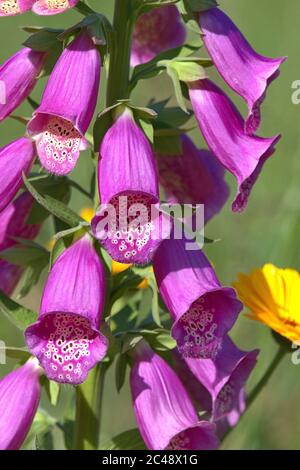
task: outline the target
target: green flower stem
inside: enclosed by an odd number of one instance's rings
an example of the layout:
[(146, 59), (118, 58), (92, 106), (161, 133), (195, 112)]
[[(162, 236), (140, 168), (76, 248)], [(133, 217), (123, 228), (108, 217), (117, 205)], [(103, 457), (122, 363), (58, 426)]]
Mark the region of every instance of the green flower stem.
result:
[(76, 388), (76, 410), (74, 436), (74, 450), (97, 450), (99, 446), (101, 414), (104, 383), (104, 378), (106, 370), (106, 363), (100, 363), (93, 369), (92, 369), (86, 381)]
[(247, 406), (246, 410), (248, 410), (257, 397), (263, 389), (267, 384), (270, 378), (285, 355), (287, 351), (286, 348), (281, 346), (278, 350), (271, 363), (263, 376), (251, 392), (247, 400)]
[(115, 0), (115, 6), (113, 24), (113, 28), (114, 28), (112, 49), (110, 55), (110, 59), (107, 90), (107, 106), (113, 106), (117, 100), (127, 99), (129, 91), (130, 57), (131, 53), (132, 35), (134, 24), (136, 17), (132, 2), (132, 0)]
[[(113, 25), (114, 29), (113, 38), (110, 53), (110, 59), (107, 86), (107, 106), (111, 106), (118, 100), (128, 98), (128, 90), (130, 70), (130, 62), (132, 35), (135, 18), (135, 13), (132, 0), (115, 0), (115, 5)], [(74, 435), (74, 449), (81, 450), (94, 450), (99, 448), (100, 434), (101, 412), (103, 396), (104, 378), (108, 365), (105, 363), (100, 363), (91, 371), (86, 381), (81, 385), (76, 388), (76, 411)], [(77, 10), (86, 15), (94, 12), (85, 4), (80, 1), (77, 5)]]

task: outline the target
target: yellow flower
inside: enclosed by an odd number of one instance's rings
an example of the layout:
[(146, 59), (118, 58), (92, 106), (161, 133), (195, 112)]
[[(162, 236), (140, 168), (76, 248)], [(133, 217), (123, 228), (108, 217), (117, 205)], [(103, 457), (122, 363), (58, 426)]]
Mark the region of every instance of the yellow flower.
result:
[(292, 341), (296, 341), (300, 339), (300, 274), (296, 271), (292, 269), (281, 269), (271, 264), (266, 264), (262, 268), (254, 269), (249, 275), (241, 274), (238, 275), (238, 281), (233, 284), (236, 289), (241, 300), (250, 309), (249, 318), (262, 322), (278, 333)]
[(112, 260), (112, 275), (116, 275), (126, 270), (132, 266), (133, 265), (129, 264), (122, 263)]
[(85, 220), (90, 223), (95, 214), (95, 213), (94, 209), (90, 207), (85, 207), (87, 208), (83, 208), (80, 212), (80, 216)]

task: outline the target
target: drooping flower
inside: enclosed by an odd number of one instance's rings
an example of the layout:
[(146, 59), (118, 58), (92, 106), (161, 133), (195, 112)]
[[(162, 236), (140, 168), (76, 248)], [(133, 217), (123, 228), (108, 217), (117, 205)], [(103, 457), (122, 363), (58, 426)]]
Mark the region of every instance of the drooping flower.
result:
[(37, 82), (37, 77), (41, 71), (46, 58), (46, 53), (35, 51), (29, 48), (23, 48), (7, 60), (0, 68), (0, 80), (1, 84), (0, 99), (0, 122), (12, 113), (30, 94)]
[(73, 7), (77, 4), (79, 0), (36, 0), (32, 8), (33, 12), (39, 15), (53, 15), (62, 13)]
[(34, 4), (35, 0), (0, 0), (0, 16), (14, 16), (25, 12), (31, 9), (33, 4)]
[[(33, 240), (37, 235), (40, 229), (40, 225), (36, 224), (27, 224), (27, 219), (33, 204), (33, 198), (28, 192), (24, 192), (12, 203), (5, 208), (0, 214), (0, 252), (6, 249), (17, 245), (18, 241), (13, 237), (17, 237), (29, 240)], [(23, 271), (21, 267), (11, 264), (4, 259), (0, 259), (0, 290), (10, 296), (18, 282)]]
[(234, 284), (239, 296), (246, 306), (250, 311), (248, 317), (263, 323), (292, 342), (300, 340), (300, 275), (296, 270), (290, 269), (281, 269), (271, 264), (267, 264), (260, 268), (255, 269), (249, 274), (239, 274), (238, 279)]
[(246, 400), (245, 385), (249, 376), (256, 364), (259, 351), (255, 350), (249, 352), (241, 351), (227, 335), (224, 339), (222, 350), (214, 360), (208, 359), (199, 359), (187, 358), (181, 359), (178, 353), (173, 353), (175, 357), (175, 369), (187, 387), (187, 389), (196, 403), (210, 413), (211, 420), (215, 422), (226, 418), (230, 426), (234, 426), (238, 421), (240, 416), (244, 411), (246, 407)]
[(92, 224), (93, 232), (114, 260), (123, 263), (144, 264), (150, 261), (161, 240), (161, 216), (158, 209), (159, 201), (158, 178), (156, 164), (151, 147), (146, 137), (136, 123), (130, 110), (126, 108), (105, 135), (101, 145), (98, 172), (99, 191), (101, 203), (100, 212), (94, 217)]
[(7, 375), (0, 380), (0, 450), (18, 450), (24, 441), (30, 428), (39, 404), (41, 392), (41, 388), (39, 380), (42, 371), (38, 364), (38, 361), (34, 358), (30, 358), (25, 364)]
[(209, 450), (218, 448), (218, 440), (215, 434), (215, 425), (206, 421), (200, 421), (189, 397), (179, 378), (167, 363), (157, 355), (145, 344), (138, 344), (134, 365), (131, 371), (130, 382), (135, 416), (142, 437), (147, 447), (152, 450)]
[(41, 163), (49, 172), (59, 175), (63, 175), (72, 171), (75, 166), (81, 150), (85, 149), (87, 145), (84, 136), (89, 126), (93, 116), (97, 100), (101, 66), (101, 60), (97, 49), (87, 32), (83, 30), (65, 49), (51, 74), (43, 95), (41, 104), (37, 109), (28, 125), (29, 134), (36, 140), (38, 153)]
[(199, 19), (200, 26), (204, 35), (203, 40), (208, 52), (220, 74), (227, 84), (237, 93), (244, 98), (248, 106), (249, 114), (245, 124), (245, 129), (247, 133), (251, 134), (255, 133), (259, 126), (260, 122), (260, 106), (265, 97), (267, 88), (272, 81), (279, 75), (279, 66), (287, 59), (283, 57), (273, 59), (257, 54), (236, 26), (228, 16), (218, 8), (212, 8), (201, 13)]
[(0, 212), (10, 203), (23, 184), (22, 173), (28, 174), (32, 165), (36, 155), (36, 151), (34, 143), (26, 137), (22, 137), (5, 146), (0, 149)]
[(184, 236), (180, 239), (171, 238), (162, 242), (154, 257), (153, 262), (154, 271), (160, 294), (174, 321), (172, 329), (172, 336), (176, 341), (179, 350), (183, 357), (200, 358), (215, 358), (221, 349), (224, 336), (232, 327), (243, 306), (236, 296), (235, 291), (231, 288), (221, 286), (211, 265), (201, 250), (188, 250), (186, 246), (187, 241)]
[(274, 153), (276, 144), (280, 138), (280, 135), (270, 138), (263, 138), (246, 134), (244, 130), (244, 122), (238, 110), (227, 96), (214, 83), (207, 79), (201, 80), (189, 83), (189, 93), (191, 101), (199, 127), (211, 151), (218, 159), (222, 165), (236, 177), (238, 185), (238, 189), (236, 197), (232, 205), (233, 211), (242, 211), (246, 206), (251, 190), (259, 175), (266, 160)]
[(151, 60), (157, 55), (169, 49), (174, 48), (183, 44), (186, 37), (186, 31), (181, 19), (179, 12), (174, 4), (156, 8), (140, 16), (136, 22), (133, 34), (133, 38), (131, 58), (131, 63), (132, 67), (142, 64)]
[(54, 264), (47, 279), (43, 294), (38, 321), (26, 329), (25, 336), (29, 350), (38, 358), (48, 378), (63, 383), (78, 384), (84, 381), (90, 369), (105, 356), (107, 348), (107, 341), (105, 337), (99, 330), (105, 299), (105, 273), (104, 268), (89, 238), (85, 236), (63, 252)]
[(205, 218), (206, 223), (221, 210), (229, 195), (229, 188), (224, 179), (225, 170), (208, 150), (199, 150), (188, 136), (182, 134), (181, 138), (182, 144), (182, 155), (158, 155), (159, 180), (166, 193), (167, 202), (171, 204), (204, 204)]

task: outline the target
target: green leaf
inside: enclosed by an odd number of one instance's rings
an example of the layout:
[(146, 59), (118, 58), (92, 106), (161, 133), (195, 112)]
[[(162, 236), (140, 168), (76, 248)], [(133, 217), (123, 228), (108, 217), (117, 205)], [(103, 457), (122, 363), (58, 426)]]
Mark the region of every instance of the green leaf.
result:
[(16, 359), (24, 363), (30, 358), (30, 354), (25, 348), (7, 347), (9, 346), (2, 347), (0, 342), (0, 352), (2, 352), (3, 351), (9, 358)]
[(50, 402), (52, 406), (56, 406), (59, 398), (60, 390), (60, 386), (57, 382), (50, 380), (49, 381), (46, 377), (42, 377), (44, 378), (43, 383), (44, 381), (43, 385), (45, 389), (48, 396)]
[(126, 376), (126, 372), (128, 363), (126, 354), (120, 354), (117, 359), (116, 363), (115, 372), (115, 379), (117, 392), (120, 393), (121, 390), (125, 382)]
[(216, 0), (184, 0), (188, 5), (190, 9), (194, 12), (204, 11), (218, 6), (218, 4)]
[(27, 450), (32, 449), (36, 441), (37, 436), (41, 437), (45, 434), (56, 424), (56, 420), (52, 417), (44, 410), (39, 410), (36, 414), (33, 423), (24, 443), (23, 442), (22, 449)]
[(85, 221), (81, 217), (60, 201), (46, 194), (44, 195), (40, 194), (30, 182), (27, 178), (23, 172), (23, 178), (25, 186), (32, 195), (36, 201), (50, 213), (69, 225), (71, 227), (75, 227), (80, 224), (84, 225)]
[(27, 267), (31, 264), (35, 264), (35, 262), (44, 262), (46, 261), (46, 265), (49, 259), (49, 252), (42, 247), (16, 246), (17, 247), (12, 247), (0, 252), (0, 258), (5, 260), (12, 264), (19, 266)]
[(64, 31), (60, 29), (43, 28), (35, 33), (27, 39), (23, 44), (25, 46), (32, 49), (43, 52), (51, 51), (59, 45), (58, 35)]
[(159, 301), (158, 290), (154, 276), (149, 276), (148, 279), (149, 287), (151, 288), (152, 292), (152, 316), (155, 323), (159, 326), (161, 326), (160, 314)]
[(191, 82), (199, 80), (207, 77), (205, 70), (197, 61), (179, 61), (173, 60), (169, 66), (173, 68), (177, 73), (179, 80), (186, 82)]
[(154, 132), (153, 125), (148, 120), (140, 119), (140, 118), (137, 120), (141, 128), (148, 139), (152, 144), (154, 140)]
[(187, 109), (184, 98), (178, 73), (176, 69), (172, 67), (172, 63), (170, 62), (167, 67), (167, 72), (173, 83), (176, 99), (179, 106), (185, 113), (189, 114), (189, 112)]
[(106, 441), (100, 444), (100, 450), (145, 450), (146, 447), (141, 437), (140, 433), (138, 429), (133, 429), (124, 432), (111, 439), (113, 440)]
[(28, 326), (36, 321), (38, 316), (35, 312), (22, 306), (8, 297), (0, 290), (0, 312), (6, 316), (10, 320), (21, 330), (25, 330)]

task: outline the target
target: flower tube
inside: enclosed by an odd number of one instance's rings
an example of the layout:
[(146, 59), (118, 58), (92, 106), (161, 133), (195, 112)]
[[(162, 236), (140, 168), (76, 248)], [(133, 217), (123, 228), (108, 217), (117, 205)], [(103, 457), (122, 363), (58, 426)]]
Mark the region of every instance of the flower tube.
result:
[(216, 449), (218, 445), (218, 440), (215, 434), (215, 425), (205, 421), (200, 421), (189, 397), (179, 378), (166, 362), (153, 352), (146, 344), (138, 345), (134, 365), (131, 371), (130, 380), (135, 417), (141, 434), (148, 448), (152, 450), (203, 450)]
[(41, 388), (39, 380), (42, 370), (38, 365), (38, 361), (34, 358), (30, 358), (25, 364), (7, 375), (0, 380), (0, 450), (15, 450), (19, 449), (24, 441), (33, 421), (35, 415), (39, 404), (41, 393)]
[(227, 184), (224, 180), (225, 172), (224, 168), (209, 151), (197, 148), (190, 138), (186, 135), (181, 135), (182, 149), (182, 155), (157, 155), (158, 166), (159, 170), (159, 180), (166, 193), (167, 202), (171, 204), (204, 204), (205, 218), (206, 223), (221, 210), (229, 195), (229, 188)]
[(174, 48), (183, 44), (186, 37), (186, 31), (181, 19), (179, 12), (175, 5), (169, 5), (155, 8), (139, 17), (136, 22), (133, 34), (132, 50), (131, 57), (131, 63), (132, 67), (142, 64), (151, 60), (157, 55), (169, 49)]
[(0, 88), (0, 122), (12, 113), (30, 94), (37, 82), (37, 77), (40, 73), (45, 62), (46, 57), (46, 53), (35, 51), (29, 48), (23, 48), (7, 60), (0, 68), (0, 81), (2, 85)]
[(28, 174), (32, 165), (36, 155), (36, 151), (34, 143), (26, 137), (22, 137), (5, 146), (0, 149), (0, 212), (10, 203), (18, 191), (21, 187), (23, 183), (22, 173)]
[(222, 348), (224, 335), (231, 329), (243, 307), (241, 303), (237, 298), (234, 289), (221, 286), (210, 263), (201, 250), (186, 250), (186, 238), (177, 239), (173, 237), (168, 240), (164, 240), (155, 254), (153, 262), (154, 271), (160, 294), (174, 321), (172, 329), (172, 336), (176, 340), (178, 348), (183, 357), (200, 358), (210, 358), (214, 359)]
[(201, 13), (199, 17), (199, 24), (203, 34), (203, 40), (208, 52), (220, 74), (227, 84), (237, 93), (244, 98), (248, 106), (249, 114), (245, 124), (245, 129), (248, 134), (254, 134), (260, 125), (260, 106), (265, 97), (267, 89), (270, 84), (279, 74), (279, 66), (286, 60), (285, 56), (273, 59), (257, 54), (246, 39), (228, 16), (218, 8), (212, 8)]
[(49, 172), (59, 175), (64, 175), (72, 171), (75, 166), (81, 150), (88, 146), (84, 137), (92, 119), (97, 101), (100, 76), (101, 60), (97, 49), (87, 32), (83, 30), (66, 48), (56, 64), (45, 89), (40, 106), (37, 109), (28, 125), (28, 132), (36, 140), (38, 153), (41, 163)]
[[(147, 139), (135, 121), (131, 111), (125, 108), (105, 135), (100, 148), (100, 157), (98, 169), (99, 192), (101, 202), (100, 211), (94, 218), (92, 222), (93, 232), (114, 260), (123, 263), (144, 264), (150, 261), (161, 240), (160, 228), (161, 216), (158, 211), (159, 197), (157, 169), (152, 149)], [(104, 227), (105, 218), (103, 217), (108, 211), (108, 227)]]
[(47, 279), (43, 294), (38, 321), (27, 328), (25, 335), (28, 348), (39, 360), (48, 378), (63, 383), (78, 384), (84, 381), (90, 369), (105, 356), (107, 348), (107, 339), (98, 331), (104, 307), (105, 295), (105, 275), (104, 268), (93, 246), (89, 236), (85, 236), (63, 252), (54, 264)]
[[(6, 249), (17, 245), (19, 243), (13, 238), (16, 237), (23, 238), (29, 240), (33, 240), (37, 235), (41, 226), (38, 224), (27, 224), (26, 221), (32, 208), (33, 202), (33, 198), (28, 192), (24, 192), (12, 203), (5, 208), (0, 214), (0, 252)], [(21, 267), (11, 264), (4, 259), (0, 259), (0, 289), (7, 295), (11, 295), (18, 282), (23, 271)]]
[(233, 211), (241, 211), (246, 207), (249, 196), (266, 160), (274, 153), (276, 144), (280, 138), (280, 135), (270, 138), (264, 138), (247, 135), (244, 130), (244, 122), (239, 112), (227, 96), (214, 83), (207, 79), (201, 80), (189, 83), (189, 93), (191, 101), (199, 127), (211, 151), (225, 168), (229, 171), (236, 177), (238, 185), (238, 189), (236, 197), (232, 205)]

